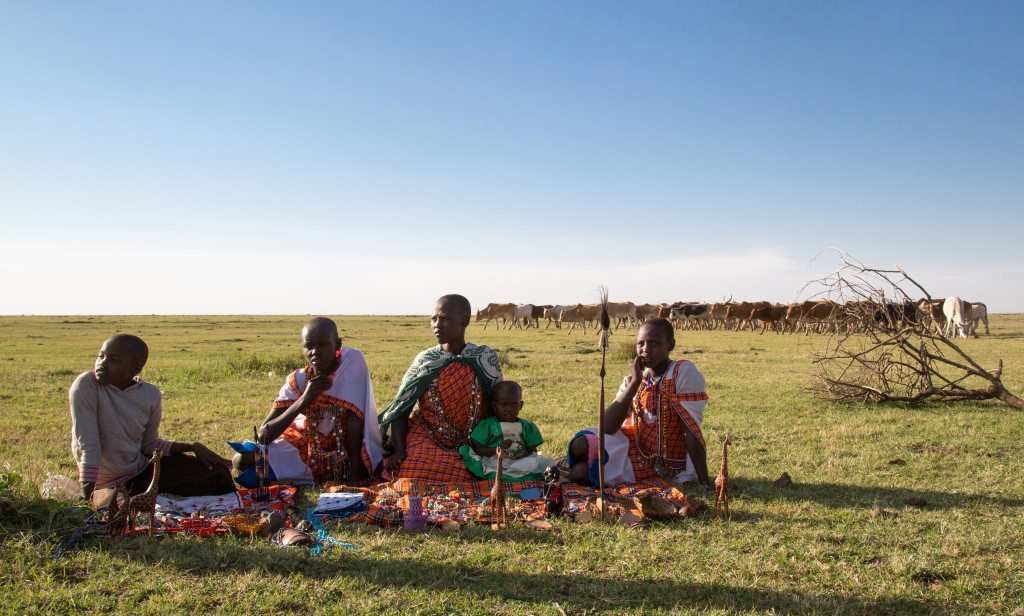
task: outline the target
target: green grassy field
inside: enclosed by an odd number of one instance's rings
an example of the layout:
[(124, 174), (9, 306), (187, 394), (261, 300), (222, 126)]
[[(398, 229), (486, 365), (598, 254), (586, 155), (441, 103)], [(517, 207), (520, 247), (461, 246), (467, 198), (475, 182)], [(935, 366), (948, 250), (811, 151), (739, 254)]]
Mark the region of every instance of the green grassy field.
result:
[[(704, 429), (716, 469), (718, 444), (729, 432), (734, 518), (728, 522), (704, 519), (634, 528), (559, 522), (551, 533), (516, 528), (500, 533), (478, 528), (418, 534), (353, 525), (334, 533), (359, 548), (316, 556), (272, 547), (266, 540), (136, 539), (91, 544), (57, 561), (47, 557), (59, 538), (47, 534), (53, 523), (10, 515), (0, 523), (0, 613), (91, 611), (269, 613), (282, 611), (551, 614), (668, 612), (849, 613), (1020, 612), (1024, 599), (1024, 415), (997, 402), (875, 407), (829, 404), (807, 394), (812, 352), (822, 338), (714, 331), (682, 333), (676, 354), (693, 360), (705, 374), (710, 398)], [(142, 376), (164, 390), (164, 438), (199, 439), (227, 455), (226, 439), (244, 438), (265, 414), (289, 367), (300, 364), (298, 336), (304, 317), (0, 317), (0, 463), (25, 478), (16, 498), (27, 505), (47, 472), (77, 476), (69, 449), (68, 387), (77, 374), (90, 368), (101, 341), (118, 330), (139, 334), (151, 345), (151, 359)], [(576, 429), (596, 422), (599, 356), (594, 336), (555, 330), (499, 332), (471, 325), (469, 339), (500, 350), (505, 375), (524, 384), (524, 416), (538, 424), (546, 438), (545, 452), (559, 456)], [(345, 343), (362, 349), (370, 366), (378, 406), (388, 403), (414, 353), (433, 343), (425, 317), (338, 317)], [(1005, 360), (1004, 384), (1019, 395), (1024, 389), (1024, 315), (993, 315), (991, 335), (962, 345), (986, 366)], [(614, 335), (608, 391), (612, 393), (625, 372), (630, 332)], [(772, 488), (771, 482), (785, 470), (795, 481), (790, 488)], [(871, 517), (874, 507), (893, 511), (897, 517)], [(924, 508), (907, 505), (911, 496), (928, 501)]]

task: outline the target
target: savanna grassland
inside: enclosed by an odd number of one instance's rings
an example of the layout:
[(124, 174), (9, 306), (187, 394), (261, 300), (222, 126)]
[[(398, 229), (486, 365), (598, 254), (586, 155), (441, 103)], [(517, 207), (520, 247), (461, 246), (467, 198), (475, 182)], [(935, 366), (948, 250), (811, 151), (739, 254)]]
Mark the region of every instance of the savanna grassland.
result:
[[(276, 613), (289, 611), (550, 614), (669, 612), (678, 613), (1019, 613), (1024, 600), (1024, 415), (998, 402), (977, 402), (915, 407), (840, 405), (819, 401), (806, 392), (818, 337), (730, 332), (683, 332), (676, 355), (692, 359), (705, 374), (710, 398), (704, 429), (716, 469), (718, 444), (729, 433), (734, 516), (729, 522), (704, 519), (636, 528), (558, 522), (550, 533), (516, 528), (499, 533), (479, 528), (417, 534), (352, 525), (334, 533), (359, 548), (315, 556), (273, 547), (265, 540), (187, 538), (93, 542), (57, 561), (47, 556), (67, 530), (36, 495), (48, 472), (76, 476), (69, 449), (67, 389), (77, 374), (90, 368), (101, 341), (118, 330), (139, 334), (150, 344), (151, 358), (142, 376), (164, 390), (164, 438), (199, 439), (227, 456), (224, 440), (244, 438), (267, 411), (289, 369), (301, 365), (298, 338), (303, 317), (104, 317), (0, 317), (0, 464), (22, 476), (0, 520), (0, 612)], [(549, 454), (560, 455), (576, 429), (595, 423), (600, 358), (594, 336), (555, 330), (500, 332), (473, 324), (468, 338), (499, 350), (506, 377), (521, 381), (526, 392), (523, 416), (540, 425)], [(370, 366), (378, 406), (388, 403), (414, 353), (433, 343), (425, 317), (338, 317), (346, 344), (362, 349)], [(1019, 395), (1024, 391), (1024, 315), (993, 315), (991, 335), (961, 345), (986, 366), (1005, 360), (1004, 384)], [(613, 392), (625, 370), (632, 332), (614, 335), (607, 389)], [(789, 488), (771, 487), (783, 471), (795, 480)], [(876, 507), (896, 516), (871, 516)]]

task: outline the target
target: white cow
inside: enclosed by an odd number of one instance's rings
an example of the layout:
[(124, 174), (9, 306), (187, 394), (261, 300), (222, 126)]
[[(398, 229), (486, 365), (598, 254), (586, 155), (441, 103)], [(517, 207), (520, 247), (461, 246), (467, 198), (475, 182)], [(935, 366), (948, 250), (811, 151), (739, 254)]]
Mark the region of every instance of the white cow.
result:
[(952, 336), (954, 333), (962, 338), (967, 338), (967, 332), (969, 329), (969, 325), (965, 326), (964, 314), (965, 310), (963, 300), (955, 296), (951, 296), (946, 298), (943, 304), (943, 313), (946, 319), (946, 326), (943, 333), (947, 336)]
[(509, 323), (509, 330), (513, 325), (518, 328), (522, 328), (522, 324), (519, 319), (524, 319), (528, 329), (533, 324), (532, 315), (534, 304), (520, 304), (516, 306), (513, 321)]
[(549, 308), (546, 308), (544, 312), (544, 318), (548, 318), (548, 321), (545, 329), (549, 328), (553, 320), (557, 328), (560, 329), (561, 323), (562, 312), (575, 306), (573, 305), (556, 305)]
[(986, 335), (990, 335), (988, 318), (987, 317), (987, 305), (981, 302), (973, 302), (969, 304), (971, 307), (971, 312), (972, 330), (976, 337), (979, 321), (984, 324)]

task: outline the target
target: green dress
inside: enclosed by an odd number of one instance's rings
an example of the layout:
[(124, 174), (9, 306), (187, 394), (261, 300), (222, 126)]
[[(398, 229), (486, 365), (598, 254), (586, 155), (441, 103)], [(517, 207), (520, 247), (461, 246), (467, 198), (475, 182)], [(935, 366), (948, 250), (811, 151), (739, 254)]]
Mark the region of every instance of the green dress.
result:
[[(555, 462), (537, 452), (518, 459), (511, 458), (527, 448), (535, 448), (544, 442), (539, 430), (534, 423), (522, 419), (512, 422), (499, 422), (496, 417), (489, 417), (480, 422), (470, 435), (471, 440), (486, 447), (498, 447), (507, 439), (514, 441), (504, 461), (502, 477), (506, 481), (519, 481), (542, 480), (544, 469)], [(481, 457), (475, 453), (470, 445), (463, 445), (459, 450), (470, 472), (483, 479), (492, 479), (496, 476), (497, 456)]]

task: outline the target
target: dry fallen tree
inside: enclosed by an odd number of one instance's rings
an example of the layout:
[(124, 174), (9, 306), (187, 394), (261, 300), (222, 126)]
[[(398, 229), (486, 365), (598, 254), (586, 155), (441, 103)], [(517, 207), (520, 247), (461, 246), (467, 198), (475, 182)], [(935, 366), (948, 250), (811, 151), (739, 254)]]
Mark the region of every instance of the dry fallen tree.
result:
[(827, 340), (825, 348), (814, 355), (819, 370), (811, 389), (821, 397), (831, 400), (852, 400), (878, 403), (891, 402), (918, 403), (922, 402), (997, 399), (1017, 409), (1024, 410), (1024, 401), (1006, 389), (1001, 382), (1003, 364), (1001, 359), (994, 370), (987, 370), (942, 333), (941, 324), (934, 322), (931, 295), (901, 268), (883, 269), (868, 267), (851, 256), (839, 251), (841, 265), (837, 271), (804, 287), (816, 298), (836, 302), (839, 326)]

